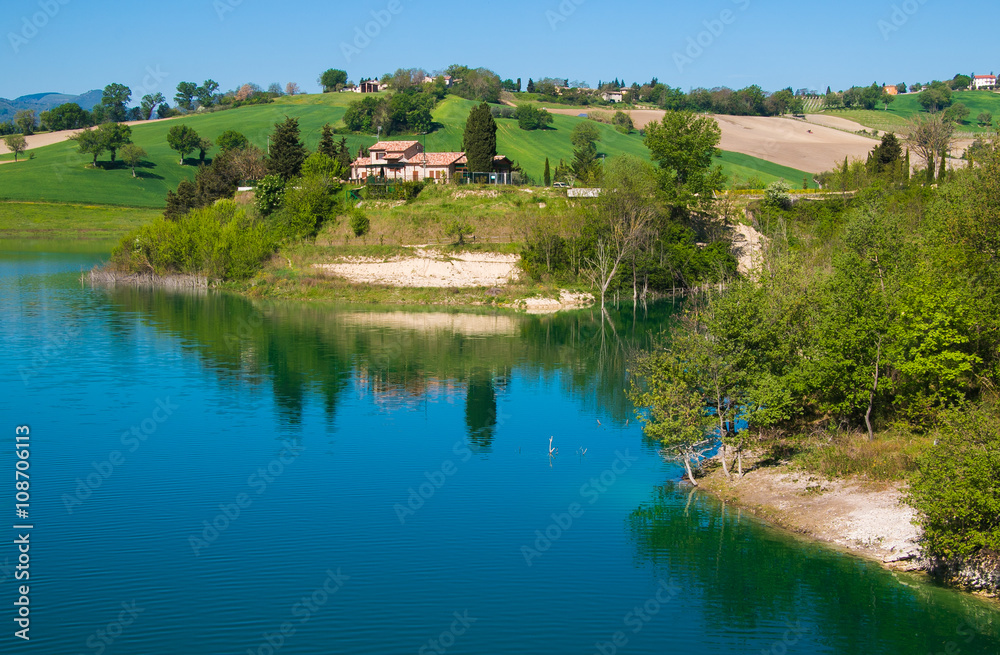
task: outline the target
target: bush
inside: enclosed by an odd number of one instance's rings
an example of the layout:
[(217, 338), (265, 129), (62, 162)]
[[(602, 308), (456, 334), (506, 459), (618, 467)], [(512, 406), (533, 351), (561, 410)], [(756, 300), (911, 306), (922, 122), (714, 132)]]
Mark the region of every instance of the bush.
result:
[(232, 201), (223, 200), (210, 207), (194, 210), (176, 220), (158, 219), (126, 235), (111, 253), (111, 268), (126, 273), (150, 273), (165, 275), (180, 273), (199, 274), (218, 280), (236, 280), (251, 277), (276, 249), (276, 241), (269, 227), (261, 221), (252, 217)]
[(471, 233), (473, 231), (473, 227), (468, 223), (460, 219), (457, 219), (450, 222), (446, 227), (446, 235), (456, 237), (458, 245), (464, 245), (464, 236)]
[(370, 219), (359, 209), (352, 210), (349, 225), (355, 236), (359, 238), (367, 234), (370, 228)]
[(765, 193), (765, 205), (785, 209), (791, 206), (790, 184), (783, 180), (777, 180), (767, 186)]
[(390, 184), (370, 184), (366, 185), (363, 191), (363, 195), (366, 200), (399, 200), (408, 201), (416, 198), (424, 188), (426, 183), (422, 181), (401, 181)]
[(285, 193), (285, 182), (279, 175), (268, 175), (259, 181), (255, 189), (255, 201), (257, 208), (264, 217), (268, 216), (276, 210), (282, 203)]
[(325, 222), (335, 217), (338, 208), (339, 192), (341, 186), (339, 182), (332, 182), (320, 177), (307, 177), (296, 180), (285, 194), (281, 208), (274, 216), (273, 223), (279, 235), (290, 239), (314, 237)]
[(989, 404), (953, 410), (947, 417), (934, 446), (920, 459), (918, 471), (911, 482), (910, 503), (922, 514), (921, 523), (924, 529), (923, 546), (928, 555), (945, 558), (968, 557), (983, 549), (1000, 550), (1000, 429), (996, 420), (998, 408)]

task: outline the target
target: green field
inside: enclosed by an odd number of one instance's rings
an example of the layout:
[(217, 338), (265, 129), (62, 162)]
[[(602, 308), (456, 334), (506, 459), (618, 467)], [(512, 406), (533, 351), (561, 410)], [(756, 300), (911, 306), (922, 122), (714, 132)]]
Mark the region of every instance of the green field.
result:
[(0, 206), (0, 239), (61, 239), (79, 241), (115, 241), (130, 231), (152, 220), (161, 214), (160, 210), (122, 207), (24, 202), (2, 202)]
[[(94, 169), (89, 167), (90, 156), (78, 154), (74, 141), (32, 150), (33, 158), (19, 163), (0, 166), (0, 200), (95, 204), (153, 208), (164, 208), (167, 191), (174, 189), (181, 180), (193, 178), (197, 160), (187, 159), (187, 165), (180, 166), (177, 154), (167, 146), (166, 135), (171, 127), (182, 123), (191, 126), (202, 136), (213, 140), (226, 129), (235, 129), (246, 135), (255, 145), (264, 148), (275, 123), (289, 116), (298, 117), (305, 146), (314, 150), (319, 140), (321, 127), (326, 123), (339, 124), (349, 103), (358, 99), (355, 94), (323, 94), (285, 97), (272, 104), (199, 114), (134, 126), (132, 131), (133, 141), (147, 151), (148, 157), (137, 178), (124, 166)], [(572, 149), (568, 134), (584, 118), (556, 115), (550, 130), (521, 131), (513, 119), (499, 119), (498, 150), (520, 164), (528, 175), (540, 183), (546, 156), (554, 169), (560, 160), (572, 161)], [(462, 132), (468, 113), (475, 103), (452, 96), (442, 101), (434, 111), (434, 119), (440, 128), (423, 137), (392, 137), (424, 140), (427, 151), (461, 151)], [(726, 173), (745, 179), (754, 175), (768, 182), (783, 176), (795, 187), (800, 186), (805, 173), (746, 156), (727, 153), (720, 161)], [(638, 134), (624, 135), (607, 125), (597, 124), (601, 134), (599, 151), (609, 157), (627, 153), (648, 160), (649, 153)], [(375, 143), (375, 136), (351, 135), (346, 138), (352, 150)]]
[(721, 165), (731, 184), (735, 186), (742, 181), (747, 181), (754, 178), (758, 179), (766, 185), (781, 179), (789, 182), (793, 189), (803, 189), (803, 181), (808, 179), (808, 188), (813, 189), (819, 188), (815, 182), (812, 174), (740, 153), (722, 151), (721, 157), (716, 158), (715, 162)]
[[(896, 97), (895, 101), (889, 105), (888, 110), (827, 110), (822, 113), (855, 121), (866, 127), (886, 131), (899, 131), (913, 118), (920, 115), (929, 115), (919, 103), (918, 94), (904, 94)], [(980, 133), (986, 131), (990, 128), (980, 128), (975, 121), (981, 112), (992, 113), (995, 121), (1000, 118), (1000, 94), (987, 91), (963, 91), (953, 93), (954, 104), (961, 103), (969, 108), (970, 114), (963, 125), (958, 126), (959, 132)]]

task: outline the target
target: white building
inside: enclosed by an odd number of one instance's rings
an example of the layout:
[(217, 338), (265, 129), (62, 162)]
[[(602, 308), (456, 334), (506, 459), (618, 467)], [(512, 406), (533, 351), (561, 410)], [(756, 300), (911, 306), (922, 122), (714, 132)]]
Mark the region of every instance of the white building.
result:
[(989, 89), (994, 89), (997, 85), (997, 77), (992, 74), (988, 75), (975, 75), (973, 78), (972, 87), (974, 90)]

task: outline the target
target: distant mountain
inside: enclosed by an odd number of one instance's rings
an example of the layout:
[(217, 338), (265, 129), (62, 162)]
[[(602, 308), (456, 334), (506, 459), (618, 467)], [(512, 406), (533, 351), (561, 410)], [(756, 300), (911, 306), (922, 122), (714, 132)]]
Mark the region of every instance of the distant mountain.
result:
[(77, 103), (84, 109), (88, 111), (101, 102), (103, 92), (99, 90), (92, 90), (80, 95), (72, 95), (52, 92), (27, 95), (11, 100), (0, 98), (0, 123), (12, 120), (17, 112), (23, 110), (33, 110), (39, 113), (48, 110), (65, 103)]

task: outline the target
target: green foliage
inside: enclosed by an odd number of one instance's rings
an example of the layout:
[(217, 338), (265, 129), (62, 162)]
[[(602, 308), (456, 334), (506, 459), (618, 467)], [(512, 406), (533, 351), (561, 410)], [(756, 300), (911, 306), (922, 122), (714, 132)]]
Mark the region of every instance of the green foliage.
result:
[(303, 163), (301, 172), (304, 177), (317, 177), (325, 179), (329, 181), (334, 181), (343, 177), (345, 171), (340, 161), (328, 155), (321, 152), (316, 152), (309, 156)]
[(380, 184), (372, 183), (371, 179), (364, 189), (363, 196), (366, 200), (372, 200), (407, 201), (415, 199), (425, 187), (425, 182), (421, 181), (393, 181), (388, 184)]
[(468, 162), (468, 171), (473, 172), (489, 172), (493, 170), (493, 161), (497, 153), (497, 126), (487, 103), (483, 102), (471, 111), (467, 120), (463, 136), (463, 146)]
[(278, 175), (286, 181), (290, 180), (299, 175), (308, 152), (300, 139), (299, 123), (297, 118), (286, 117), (284, 121), (277, 122), (271, 138), (269, 154), (268, 167), (270, 173)]
[(131, 168), (133, 177), (136, 177), (135, 169), (147, 155), (146, 151), (137, 145), (129, 143), (123, 146), (120, 153), (123, 162)]
[(622, 111), (617, 111), (612, 118), (611, 122), (619, 132), (626, 135), (631, 134), (634, 129), (634, 124), (629, 114)]
[(337, 91), (348, 83), (348, 75), (346, 71), (338, 69), (328, 69), (321, 74), (318, 81), (323, 88), (323, 93), (329, 93)]
[(946, 83), (935, 81), (921, 92), (918, 97), (919, 102), (924, 109), (932, 113), (936, 113), (950, 106), (953, 101), (952, 94), (952, 90)]
[(456, 237), (458, 245), (464, 245), (464, 236), (472, 233), (474, 229), (472, 225), (463, 219), (455, 219), (447, 224), (445, 232), (446, 235)]
[(231, 129), (225, 131), (216, 138), (215, 144), (224, 152), (235, 149), (241, 149), (249, 146), (249, 140), (241, 133)]
[(270, 216), (282, 203), (284, 199), (286, 183), (284, 179), (278, 175), (271, 174), (261, 179), (255, 188), (255, 203), (258, 210), (265, 217)]
[(364, 237), (369, 232), (370, 226), (370, 220), (366, 214), (359, 209), (352, 209), (349, 221), (349, 226), (356, 238)]
[(663, 177), (663, 185), (679, 202), (688, 203), (693, 201), (694, 194), (699, 194), (703, 202), (709, 198), (712, 192), (722, 187), (723, 179), (721, 169), (712, 167), (713, 157), (718, 153), (717, 146), (721, 139), (721, 129), (713, 119), (688, 113), (668, 111), (661, 121), (650, 123), (646, 128), (645, 143), (651, 152), (652, 158), (660, 167)]
[(545, 187), (550, 187), (552, 183), (552, 179), (549, 159), (546, 156), (543, 177), (543, 183)]
[(764, 203), (768, 206), (785, 209), (791, 206), (790, 185), (783, 180), (778, 180), (766, 186)]
[(415, 132), (420, 133), (429, 131), (433, 124), (431, 113), (438, 99), (432, 94), (413, 92), (409, 93), (396, 93), (380, 97), (369, 95), (351, 104), (344, 115), (344, 122), (348, 129), (352, 131), (372, 134), (379, 133), (384, 137), (403, 132)]
[(998, 408), (989, 404), (952, 411), (947, 415), (937, 437), (936, 443), (919, 462), (919, 470), (911, 482), (909, 501), (921, 514), (921, 523), (924, 530), (923, 547), (930, 556), (941, 558), (962, 558), (970, 556), (982, 549), (1000, 552), (1000, 432), (997, 420)]
[(945, 115), (946, 119), (957, 124), (965, 123), (971, 112), (969, 108), (962, 103), (955, 103), (945, 111)]
[(126, 120), (127, 116), (126, 106), (131, 98), (131, 89), (123, 84), (113, 83), (104, 88), (102, 96), (101, 105), (104, 110), (104, 120), (115, 122), (122, 122)]
[(110, 266), (116, 270), (127, 273), (152, 273), (163, 275), (179, 273), (200, 274), (219, 280), (236, 280), (249, 278), (258, 271), (263, 261), (275, 251), (277, 244), (268, 226), (254, 218), (232, 201), (222, 201), (212, 206), (195, 210), (175, 220), (158, 219), (125, 236), (112, 252)]
[(278, 233), (283, 237), (291, 239), (308, 238), (314, 237), (323, 225), (332, 221), (336, 218), (339, 202), (340, 182), (334, 177), (327, 177), (322, 174), (316, 174), (297, 179), (294, 184), (287, 187), (279, 210), (274, 215), (273, 222)]
[(49, 130), (56, 131), (73, 129), (77, 129), (89, 126), (91, 122), (90, 114), (75, 103), (65, 103), (50, 110), (41, 112), (40, 117), (42, 126)]
[(27, 142), (24, 136), (20, 134), (4, 135), (3, 140), (7, 148), (13, 153), (15, 158), (14, 160), (16, 163), (18, 155), (26, 150)]
[(515, 113), (520, 129), (525, 130), (530, 130), (543, 129), (554, 122), (551, 114), (544, 109), (530, 104), (521, 104), (517, 106)]
[(198, 148), (201, 142), (201, 138), (195, 130), (184, 124), (174, 125), (167, 134), (167, 142), (170, 148), (176, 151), (181, 156), (180, 164), (183, 165), (185, 156)]

